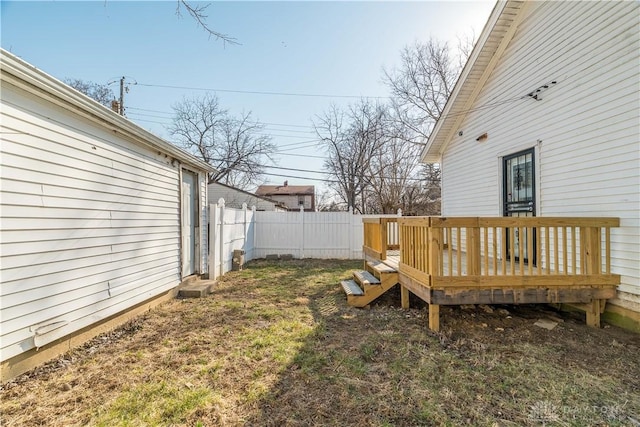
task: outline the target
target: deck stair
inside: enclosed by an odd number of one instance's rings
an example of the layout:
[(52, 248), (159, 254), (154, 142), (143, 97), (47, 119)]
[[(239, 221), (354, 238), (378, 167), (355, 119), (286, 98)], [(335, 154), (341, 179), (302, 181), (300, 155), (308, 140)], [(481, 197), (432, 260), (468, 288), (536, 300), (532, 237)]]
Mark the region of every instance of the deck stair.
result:
[(353, 279), (342, 281), (341, 285), (347, 296), (347, 303), (352, 306), (359, 307), (365, 307), (388, 290), (398, 283), (398, 274), (395, 269), (381, 262), (371, 261), (365, 264), (365, 270), (357, 271), (353, 272)]
[(353, 280), (344, 280), (346, 281), (341, 281), (341, 285), (345, 293), (348, 297), (353, 296), (360, 296), (364, 295), (364, 292), (357, 283)]

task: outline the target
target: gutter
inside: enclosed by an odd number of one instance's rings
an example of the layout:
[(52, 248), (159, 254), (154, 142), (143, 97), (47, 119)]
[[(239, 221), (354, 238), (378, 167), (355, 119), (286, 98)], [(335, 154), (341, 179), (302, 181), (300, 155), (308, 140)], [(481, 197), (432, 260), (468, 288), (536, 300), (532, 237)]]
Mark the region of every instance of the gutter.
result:
[(0, 48), (0, 80), (47, 100), (67, 110), (71, 111), (131, 140), (139, 145), (166, 153), (188, 166), (209, 172), (216, 172), (215, 168), (181, 149), (135, 124), (92, 99), (3, 49)]

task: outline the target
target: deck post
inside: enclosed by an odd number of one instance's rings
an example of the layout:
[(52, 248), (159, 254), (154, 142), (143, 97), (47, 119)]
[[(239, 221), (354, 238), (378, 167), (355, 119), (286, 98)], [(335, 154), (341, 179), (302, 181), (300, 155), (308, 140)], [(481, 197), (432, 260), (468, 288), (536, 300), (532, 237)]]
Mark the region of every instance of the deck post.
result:
[(401, 306), (403, 309), (407, 309), (410, 307), (409, 298), (409, 291), (406, 287), (401, 284), (400, 283), (401, 297)]
[(388, 224), (387, 220), (380, 218), (380, 239), (381, 257), (381, 261), (384, 261), (386, 258), (388, 242), (388, 229), (387, 231)]
[(435, 304), (429, 304), (428, 308), (429, 314), (429, 329), (435, 332), (439, 332), (440, 327), (439, 318), (440, 306)]
[[(586, 274), (589, 275), (595, 274), (596, 275), (601, 273), (601, 231), (599, 227), (584, 227), (581, 231), (581, 238), (583, 238), (583, 252), (585, 255), (584, 265)], [(600, 328), (600, 316), (601, 312), (600, 308), (601, 302), (599, 299), (593, 299), (591, 303), (587, 304), (586, 317), (586, 322), (588, 326)]]
[(592, 302), (586, 305), (586, 324), (591, 327), (600, 328), (600, 316), (601, 312), (600, 309), (600, 305), (601, 299), (593, 299)]
[(442, 254), (442, 228), (433, 226), (430, 219), (428, 227), (428, 246), (427, 250), (428, 258), (427, 273), (431, 276), (438, 276), (442, 274), (440, 269), (442, 260), (441, 256)]

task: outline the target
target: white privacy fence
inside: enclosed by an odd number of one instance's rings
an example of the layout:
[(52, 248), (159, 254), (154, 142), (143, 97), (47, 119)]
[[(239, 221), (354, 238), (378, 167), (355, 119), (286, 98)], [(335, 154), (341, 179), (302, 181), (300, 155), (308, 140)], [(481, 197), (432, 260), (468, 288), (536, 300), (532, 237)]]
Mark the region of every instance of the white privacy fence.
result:
[(216, 278), (232, 269), (233, 250), (240, 249), (245, 251), (244, 261), (265, 257), (269, 255), (291, 255), (296, 258), (345, 259), (361, 259), (363, 242), (363, 217), (396, 217), (396, 215), (361, 215), (348, 212), (288, 212), (256, 211), (243, 205), (243, 209), (236, 209), (225, 207), (224, 200), (220, 199), (217, 204), (210, 205), (209, 220), (209, 262), (211, 278)]
[(248, 210), (245, 203), (242, 209), (225, 208), (224, 200), (220, 199), (218, 204), (210, 205), (209, 214), (209, 269), (211, 278), (217, 278), (232, 269), (233, 250), (245, 250), (245, 261), (253, 258), (255, 215), (255, 209)]

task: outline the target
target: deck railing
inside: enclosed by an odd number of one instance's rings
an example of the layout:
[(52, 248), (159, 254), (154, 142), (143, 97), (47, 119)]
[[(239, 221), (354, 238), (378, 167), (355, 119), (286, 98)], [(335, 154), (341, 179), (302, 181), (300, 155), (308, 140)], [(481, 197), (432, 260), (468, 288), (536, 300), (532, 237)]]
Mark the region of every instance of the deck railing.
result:
[(435, 287), (466, 287), (491, 283), (491, 287), (537, 286), (600, 284), (615, 284), (617, 277), (611, 274), (611, 228), (619, 226), (619, 218), (514, 217), (457, 217), (453, 218), (435, 217), (405, 217), (398, 220), (400, 240), (400, 272), (428, 286)]
[(387, 251), (399, 249), (399, 239), (398, 218), (383, 218), (378, 217), (374, 218), (363, 218), (364, 234), (364, 240), (363, 251), (366, 256), (381, 260), (385, 260), (387, 256)]

